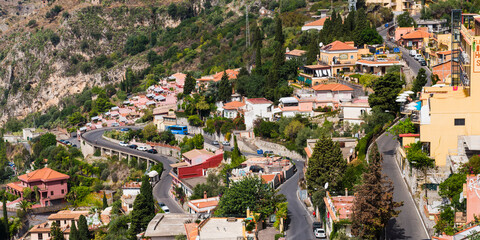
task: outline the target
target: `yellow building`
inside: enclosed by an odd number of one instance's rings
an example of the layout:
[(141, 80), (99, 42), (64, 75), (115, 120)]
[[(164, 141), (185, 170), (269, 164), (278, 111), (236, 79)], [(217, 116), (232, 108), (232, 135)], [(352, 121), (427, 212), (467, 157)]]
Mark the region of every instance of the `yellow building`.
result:
[(461, 66), (463, 73), (461, 75), (465, 80), (463, 85), (457, 86), (429, 87), (424, 87), (421, 97), (422, 105), (420, 116), (420, 141), (425, 143), (429, 146), (430, 156), (434, 158), (437, 166), (447, 166), (447, 156), (457, 154), (459, 137), (465, 138), (471, 138), (476, 135), (480, 135), (480, 26), (480, 18), (475, 18), (475, 24), (473, 29), (468, 29), (461, 25), (461, 32), (460, 36), (462, 48), (464, 52), (460, 54)]
[(353, 72), (355, 68), (355, 64), (358, 59), (358, 49), (354, 46), (354, 42), (347, 42), (336, 41), (324, 46), (320, 50), (320, 61), (323, 63), (328, 65), (332, 67), (333, 74), (337, 75), (341, 72)]

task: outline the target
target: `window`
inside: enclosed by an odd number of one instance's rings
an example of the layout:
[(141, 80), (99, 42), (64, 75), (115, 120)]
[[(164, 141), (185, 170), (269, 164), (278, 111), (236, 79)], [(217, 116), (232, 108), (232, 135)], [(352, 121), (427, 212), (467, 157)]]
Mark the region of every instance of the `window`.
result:
[(457, 126), (465, 126), (465, 119), (463, 118), (459, 119), (454, 119), (454, 125)]
[(42, 233), (38, 233), (38, 239), (41, 240), (43, 239), (43, 234)]
[(63, 179), (61, 182), (61, 185), (65, 184), (64, 183)]
[(363, 109), (360, 110), (361, 114), (361, 115), (365, 114), (365, 110)]
[(129, 208), (132, 208), (134, 206), (131, 204), (129, 204)]
[(54, 193), (55, 192), (51, 191), (51, 195), (54, 195)]
[(354, 56), (352, 55), (350, 57), (352, 60)]
[(62, 188), (61, 193), (64, 194), (64, 189), (63, 190)]

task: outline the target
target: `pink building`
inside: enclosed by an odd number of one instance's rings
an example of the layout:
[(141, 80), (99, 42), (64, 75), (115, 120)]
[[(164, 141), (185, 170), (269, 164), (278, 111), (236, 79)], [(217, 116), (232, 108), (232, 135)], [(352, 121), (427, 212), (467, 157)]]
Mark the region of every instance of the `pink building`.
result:
[(467, 176), (466, 182), (466, 186), (464, 187), (464, 191), (466, 190), (466, 194), (464, 192), (464, 196), (466, 195), (467, 201), (467, 207), (466, 211), (467, 215), (467, 223), (469, 223), (475, 220), (475, 216), (479, 216), (480, 214), (480, 175), (469, 175), (471, 176)]
[(20, 196), (21, 199), (23, 199), (23, 189), (27, 187), (34, 191), (35, 186), (39, 189), (40, 201), (41, 206), (47, 206), (52, 205), (56, 201), (61, 201), (65, 197), (68, 192), (67, 181), (70, 177), (68, 175), (60, 173), (49, 168), (42, 168), (34, 171), (20, 176), (17, 178), (22, 181), (7, 184), (7, 191), (13, 194)]
[(402, 36), (414, 31), (415, 31), (414, 27), (399, 27), (395, 29), (395, 41), (398, 42), (400, 40)]
[(321, 84), (311, 87), (314, 91), (317, 104), (317, 106), (331, 106), (337, 109), (340, 101), (347, 102), (352, 101), (353, 89), (348, 86), (342, 84), (336, 83), (332, 83), (330, 84)]

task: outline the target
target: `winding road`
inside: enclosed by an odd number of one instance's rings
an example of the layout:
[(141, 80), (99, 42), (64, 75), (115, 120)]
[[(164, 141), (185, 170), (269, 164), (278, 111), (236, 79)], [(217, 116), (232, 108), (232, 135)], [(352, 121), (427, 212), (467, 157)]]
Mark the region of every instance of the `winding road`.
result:
[[(161, 174), (160, 180), (153, 188), (153, 195), (156, 201), (165, 203), (169, 208), (171, 213), (184, 213), (183, 209), (169, 196), (169, 191), (171, 187), (172, 181), (172, 177), (168, 174), (171, 170), (170, 164), (177, 162), (175, 159), (163, 155), (157, 154), (152, 154), (127, 147), (124, 147), (112, 142), (102, 138), (103, 133), (107, 130), (116, 129), (120, 128), (101, 128), (103, 129), (93, 130), (82, 134), (82, 138), (86, 141), (95, 146), (99, 146), (123, 152), (130, 153), (144, 157), (150, 159), (154, 161), (163, 163), (164, 170)], [(129, 127), (132, 129), (138, 129), (141, 127)]]

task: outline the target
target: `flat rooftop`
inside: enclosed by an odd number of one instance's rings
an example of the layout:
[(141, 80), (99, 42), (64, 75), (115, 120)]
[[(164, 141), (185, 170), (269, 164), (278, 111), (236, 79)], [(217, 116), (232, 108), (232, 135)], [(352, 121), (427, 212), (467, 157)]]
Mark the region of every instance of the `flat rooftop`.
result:
[(165, 214), (157, 214), (150, 222), (145, 233), (145, 237), (174, 237), (180, 234), (185, 235), (186, 233), (184, 223), (189, 220), (193, 223), (197, 217), (193, 214)]
[(206, 221), (200, 229), (199, 234), (201, 240), (237, 240), (239, 236), (243, 238), (243, 222), (242, 224), (243, 219), (236, 219), (236, 221), (227, 221), (227, 218), (211, 218), (204, 221)]

